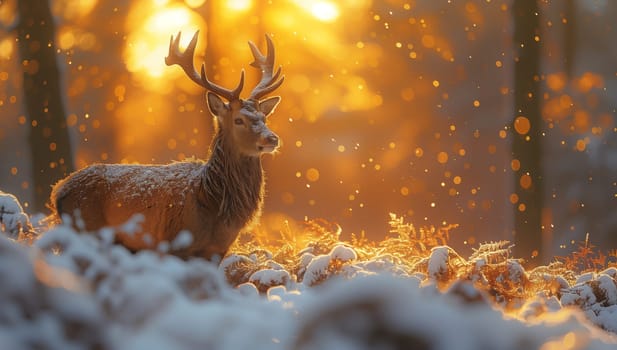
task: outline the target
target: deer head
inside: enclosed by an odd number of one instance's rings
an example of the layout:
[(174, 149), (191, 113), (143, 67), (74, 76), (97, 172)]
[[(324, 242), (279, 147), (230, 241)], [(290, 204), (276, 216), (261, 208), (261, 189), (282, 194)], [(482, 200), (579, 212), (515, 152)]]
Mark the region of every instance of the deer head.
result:
[(207, 78), (205, 71), (205, 63), (201, 67), (201, 74), (196, 71), (193, 64), (193, 58), (199, 32), (197, 31), (183, 53), (179, 47), (181, 32), (175, 37), (171, 37), (168, 56), (164, 59), (167, 65), (179, 64), (188, 77), (207, 91), (207, 101), (210, 112), (215, 116), (219, 126), (226, 137), (230, 139), (235, 151), (239, 154), (247, 156), (258, 156), (264, 153), (270, 153), (275, 151), (279, 144), (279, 137), (266, 126), (266, 119), (274, 110), (280, 101), (280, 97), (276, 96), (263, 99), (261, 98), (272, 92), (282, 84), (285, 76), (280, 76), (281, 66), (273, 73), (274, 59), (275, 55), (272, 40), (266, 35), (267, 53), (265, 57), (253, 43), (249, 41), (249, 46), (254, 57), (254, 62), (250, 64), (261, 71), (261, 79), (246, 100), (239, 97), (244, 85), (244, 70), (242, 70), (239, 84), (233, 89), (227, 89), (212, 82)]

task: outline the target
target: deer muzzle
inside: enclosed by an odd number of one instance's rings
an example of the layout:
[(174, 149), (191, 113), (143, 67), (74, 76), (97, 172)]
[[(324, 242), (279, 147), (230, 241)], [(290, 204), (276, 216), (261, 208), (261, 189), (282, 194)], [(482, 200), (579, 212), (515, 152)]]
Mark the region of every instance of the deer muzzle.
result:
[(261, 152), (267, 153), (271, 153), (273, 152), (278, 148), (279, 144), (279, 138), (277, 135), (270, 131), (264, 135), (259, 140), (257, 144), (258, 150)]

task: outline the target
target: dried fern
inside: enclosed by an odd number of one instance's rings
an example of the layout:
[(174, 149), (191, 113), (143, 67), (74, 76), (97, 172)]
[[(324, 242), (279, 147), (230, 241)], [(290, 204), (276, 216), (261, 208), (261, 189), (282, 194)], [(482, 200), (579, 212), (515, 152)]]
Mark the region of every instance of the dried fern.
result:
[(474, 253), (470, 256), (469, 260), (473, 261), (478, 260), (484, 260), (488, 264), (498, 264), (507, 261), (511, 254), (511, 250), (514, 245), (510, 244), (510, 242), (506, 240), (501, 241), (482, 243), (477, 249), (473, 248)]

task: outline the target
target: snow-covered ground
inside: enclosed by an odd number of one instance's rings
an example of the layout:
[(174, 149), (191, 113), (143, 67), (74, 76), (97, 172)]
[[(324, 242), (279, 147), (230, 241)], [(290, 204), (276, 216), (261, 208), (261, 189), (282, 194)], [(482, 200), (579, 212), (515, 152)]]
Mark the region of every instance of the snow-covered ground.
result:
[[(425, 273), (408, 274), (394, 263), (384, 260), (362, 261), (354, 249), (345, 245), (335, 245), (328, 253), (303, 252), (298, 268), (290, 272), (273, 261), (246, 277), (246, 282), (233, 287), (227, 281), (235, 266), (250, 262), (251, 256), (231, 255), (218, 265), (199, 259), (186, 261), (154, 251), (145, 251), (134, 254), (112, 244), (113, 232), (106, 230), (90, 235), (80, 235), (64, 225), (53, 227), (30, 245), (26, 240), (16, 240), (18, 233), (31, 227), (17, 206), (9, 206), (11, 198), (0, 193), (0, 207), (4, 206), (0, 219), (0, 349), (364, 349), (617, 349), (617, 298), (616, 268), (580, 276), (571, 284), (564, 278), (553, 281), (559, 293), (539, 293), (511, 312), (505, 313), (490, 294), (473, 286), (479, 281), (461, 279), (442, 288), (440, 280), (459, 259), (449, 247), (435, 247), (424, 263)], [(496, 277), (524, 284), (527, 272), (509, 259), (508, 276)], [(478, 270), (492, 261), (478, 250), (472, 260)]]

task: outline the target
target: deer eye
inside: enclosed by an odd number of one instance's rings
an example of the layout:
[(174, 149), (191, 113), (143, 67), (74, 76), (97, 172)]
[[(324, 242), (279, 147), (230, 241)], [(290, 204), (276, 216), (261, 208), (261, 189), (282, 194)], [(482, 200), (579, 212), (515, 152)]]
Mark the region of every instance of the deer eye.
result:
[(235, 124), (238, 125), (242, 125), (244, 124), (244, 120), (241, 118), (236, 118), (234, 121)]

